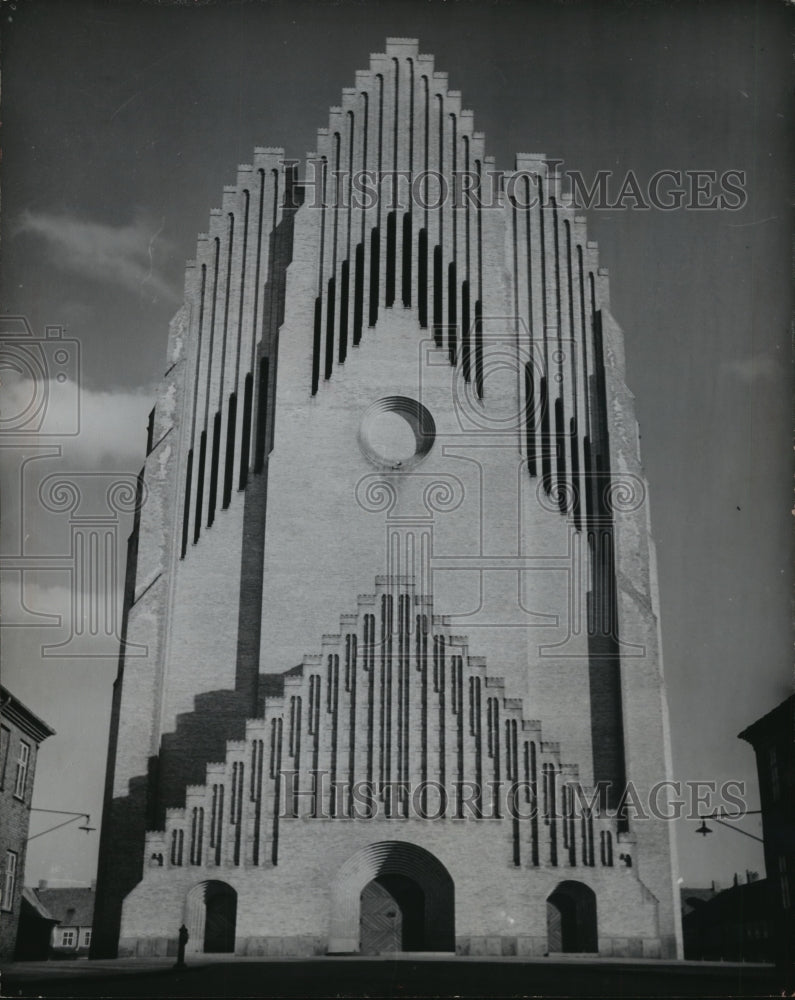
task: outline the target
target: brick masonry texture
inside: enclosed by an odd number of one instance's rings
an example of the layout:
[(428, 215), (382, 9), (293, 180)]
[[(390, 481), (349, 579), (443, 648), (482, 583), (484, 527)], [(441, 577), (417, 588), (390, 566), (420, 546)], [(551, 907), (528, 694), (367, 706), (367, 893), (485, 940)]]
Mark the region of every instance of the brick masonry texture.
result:
[[(11, 960), (15, 952), (25, 869), (31, 805), (39, 744), (54, 732), (3, 687), (0, 696), (0, 719), (4, 732), (3, 757), (0, 761), (0, 884), (3, 895), (0, 911), (0, 959)], [(29, 748), (26, 776), (18, 795), (16, 786), (17, 768), (22, 742)], [(6, 894), (8, 855), (9, 850), (16, 855), (16, 874), (13, 893), (9, 900)]]
[[(188, 923), (193, 950), (210, 947), (208, 912), (221, 905), (234, 930), (224, 945), (242, 954), (312, 954), (360, 948), (359, 895), (369, 880), (387, 875), (414, 881), (460, 954), (543, 954), (551, 948), (633, 956), (676, 955), (679, 938), (670, 824), (573, 814), (572, 791), (611, 782), (610, 807), (628, 779), (642, 798), (669, 770), (653, 548), (632, 397), (624, 382), (622, 333), (610, 315), (607, 271), (544, 157), (521, 154), (513, 173), (497, 174), (470, 112), (414, 41), (393, 39), (344, 92), (299, 180), (278, 149), (257, 149), (224, 195), (186, 270), (185, 305), (174, 319), (144, 479), (149, 494), (133, 534), (125, 616), (126, 638), (147, 648), (145, 657), (121, 657), (114, 706), (93, 954), (171, 954), (180, 923)], [(526, 781), (540, 804), (536, 820), (479, 816), (352, 818), (345, 804), (333, 820), (308, 816), (314, 770), (342, 781)], [(393, 195), (390, 172), (438, 172), (453, 190), (456, 172), (468, 171), (478, 195), (428, 208)], [(402, 457), (361, 444), (379, 407), (413, 426), (418, 450)], [(356, 170), (375, 170), (383, 180), (372, 205), (351, 205), (344, 187)], [(291, 817), (282, 770), (296, 770), (301, 808)], [(519, 184), (540, 201), (527, 210), (513, 196)]]

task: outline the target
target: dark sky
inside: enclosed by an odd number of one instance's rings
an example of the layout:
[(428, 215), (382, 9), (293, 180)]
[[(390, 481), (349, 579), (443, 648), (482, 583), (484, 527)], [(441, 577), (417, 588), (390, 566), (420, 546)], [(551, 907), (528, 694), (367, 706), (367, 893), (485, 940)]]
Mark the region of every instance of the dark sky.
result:
[[(142, 419), (164, 359), (167, 322), (179, 304), (183, 267), (222, 192), (256, 145), (281, 145), (295, 158), (314, 148), (314, 132), (388, 35), (416, 37), (462, 95), (500, 168), (511, 168), (516, 151), (543, 152), (592, 179), (600, 169), (615, 171), (615, 188), (630, 169), (644, 186), (658, 170), (745, 170), (748, 200), (742, 211), (593, 210), (589, 228), (611, 273), (612, 310), (625, 331), (629, 385), (636, 397), (660, 569), (663, 640), (677, 778), (747, 780), (749, 807), (757, 806), (752, 752), (735, 734), (791, 691), (790, 383), (792, 108), (792, 8), (781, 2), (466, 2), (104, 3), (23, 1), (3, 8), (2, 300), (4, 313), (26, 314), (35, 330), (60, 322), (81, 345), (82, 391), (92, 423), (63, 453), (69, 468), (137, 468), (142, 458)], [(113, 661), (48, 663), (37, 657), (37, 630), (6, 629), (3, 637), (5, 681), (60, 731), (44, 750), (37, 803), (66, 809), (65, 800), (99, 802)], [(722, 830), (707, 845), (682, 823), (679, 840), (683, 876), (691, 885), (763, 863), (751, 840)], [(89, 878), (95, 847), (62, 845), (57, 834), (36, 841), (32, 875)], [(97, 724), (86, 734), (85, 710)]]

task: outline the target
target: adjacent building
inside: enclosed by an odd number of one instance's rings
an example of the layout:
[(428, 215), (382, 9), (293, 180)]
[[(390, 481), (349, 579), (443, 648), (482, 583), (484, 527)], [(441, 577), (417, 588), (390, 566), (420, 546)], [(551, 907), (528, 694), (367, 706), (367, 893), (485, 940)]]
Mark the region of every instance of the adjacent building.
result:
[(751, 744), (756, 754), (762, 817), (768, 908), (774, 932), (774, 946), (776, 961), (789, 967), (790, 977), (794, 971), (793, 946), (795, 939), (795, 790), (795, 695), (792, 695), (771, 711), (746, 728), (738, 736)]
[(659, 958), (682, 953), (670, 822), (634, 820), (623, 796), (628, 784), (641, 802), (670, 773), (655, 562), (632, 396), (625, 382), (623, 335), (610, 313), (608, 273), (555, 167), (543, 154), (519, 153), (513, 170), (498, 170), (460, 94), (413, 39), (393, 38), (345, 88), (302, 171), (279, 148), (259, 147), (224, 192), (186, 270), (185, 303), (171, 323), (166, 370), (151, 423), (127, 571), (123, 644), (113, 704), (92, 955), (167, 954), (185, 923), (189, 950), (288, 955), (416, 950), (499, 955), (571, 952)]
[(31, 806), (38, 749), (43, 740), (54, 734), (53, 730), (4, 687), (0, 687), (0, 866), (0, 959), (9, 960), (14, 957), (19, 924)]
[(701, 889), (683, 888), (681, 892), (683, 919), (684, 957), (689, 960), (728, 961), (737, 962), (774, 962), (775, 916), (769, 908), (770, 893), (767, 880), (751, 877), (754, 873), (748, 873), (744, 883), (735, 876), (734, 885), (725, 889)]
[(50, 957), (53, 932), (58, 923), (57, 919), (50, 913), (39, 899), (34, 888), (24, 887), (22, 893), (16, 946), (14, 958), (18, 961), (36, 961), (45, 960)]
[(94, 886), (62, 887), (49, 887), (47, 883), (40, 882), (36, 894), (37, 898), (57, 922), (57, 926), (53, 928), (50, 940), (50, 957), (88, 957), (91, 943), (95, 894)]

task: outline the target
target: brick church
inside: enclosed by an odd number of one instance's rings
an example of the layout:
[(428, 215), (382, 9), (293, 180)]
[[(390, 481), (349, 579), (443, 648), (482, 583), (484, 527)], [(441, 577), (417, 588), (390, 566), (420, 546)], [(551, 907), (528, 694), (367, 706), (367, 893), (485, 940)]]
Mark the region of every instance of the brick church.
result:
[(671, 958), (680, 953), (671, 823), (634, 816), (624, 789), (643, 801), (668, 774), (669, 747), (663, 690), (655, 562), (632, 396), (624, 381), (623, 335), (609, 312), (608, 276), (580, 215), (543, 154), (519, 154), (513, 171), (498, 171), (463, 99), (413, 39), (392, 38), (344, 92), (301, 168), (279, 149), (258, 147), (224, 194), (186, 267), (184, 304), (171, 323), (165, 372), (151, 420), (127, 567), (123, 645), (114, 696), (95, 917), (94, 955), (174, 955), (180, 925), (189, 929), (188, 952), (282, 955), (424, 951), (487, 955), (597, 954)]

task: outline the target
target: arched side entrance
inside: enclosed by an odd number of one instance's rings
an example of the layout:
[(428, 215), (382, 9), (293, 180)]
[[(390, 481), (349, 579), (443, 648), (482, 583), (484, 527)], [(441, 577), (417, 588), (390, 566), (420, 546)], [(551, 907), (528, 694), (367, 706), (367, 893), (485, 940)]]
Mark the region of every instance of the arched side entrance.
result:
[(562, 952), (598, 952), (598, 938), (596, 896), (592, 889), (583, 883), (570, 880), (559, 883), (547, 899), (547, 917), (548, 953)]
[(342, 865), (331, 886), (331, 917), (328, 953), (374, 953), (400, 950), (433, 951), (455, 951), (454, 900), (454, 884), (449, 872), (438, 859), (424, 848), (403, 841), (386, 841), (370, 845), (356, 853)]
[(189, 932), (186, 953), (234, 953), (237, 903), (237, 892), (224, 881), (210, 880), (201, 883), (189, 891), (186, 900), (185, 924)]

